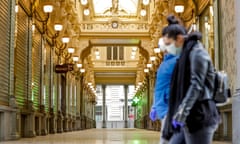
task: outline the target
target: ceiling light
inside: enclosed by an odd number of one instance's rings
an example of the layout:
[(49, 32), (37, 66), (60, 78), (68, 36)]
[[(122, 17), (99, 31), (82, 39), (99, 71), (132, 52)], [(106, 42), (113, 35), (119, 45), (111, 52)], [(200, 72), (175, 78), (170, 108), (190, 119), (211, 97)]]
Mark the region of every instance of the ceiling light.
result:
[(80, 72), (83, 73), (85, 72), (85, 69), (80, 69)]
[(146, 5), (150, 4), (149, 3), (149, 0), (143, 0), (143, 4)]
[(210, 13), (213, 18), (214, 15), (213, 6), (210, 6)]
[(74, 56), (73, 59), (74, 62), (76, 62), (80, 59), (79, 58), (78, 56)]
[(178, 13), (183, 13), (184, 11), (184, 5), (175, 5), (175, 12)]
[(137, 47), (133, 47), (132, 49), (133, 51), (137, 51)]
[(18, 13), (18, 5), (15, 5), (15, 12)]
[(147, 67), (150, 68), (152, 67), (152, 64), (147, 64)]
[(32, 24), (32, 30), (34, 33), (35, 29), (35, 24)]
[(132, 55), (135, 56), (136, 54), (136, 52), (134, 51), (132, 51)]
[(154, 53), (160, 53), (161, 49), (159, 48), (154, 48)]
[(140, 12), (141, 17), (142, 16), (146, 16), (146, 12), (147, 13), (145, 9), (142, 9)]
[(149, 71), (148, 67), (147, 69), (146, 67), (144, 70), (145, 73), (148, 73)]
[(93, 84), (90, 82), (87, 84), (90, 86)]
[(61, 31), (63, 29), (63, 25), (61, 24), (55, 24), (54, 26), (54, 30), (57, 31)]
[(80, 68), (82, 67), (82, 64), (77, 64), (77, 67)]
[(51, 13), (53, 10), (53, 6), (51, 5), (44, 5), (43, 8), (44, 12), (47, 13)]
[(95, 53), (95, 55), (99, 55), (100, 54), (99, 50), (96, 50)]
[(98, 55), (97, 54), (96, 59), (100, 59), (100, 55)]
[(72, 54), (73, 53), (75, 52), (75, 49), (73, 48), (68, 48), (68, 52)]
[(88, 2), (88, 0), (81, 0), (81, 4), (84, 5), (86, 5)]
[(197, 26), (194, 22), (193, 27), (193, 31), (196, 31), (197, 30)]
[(140, 82), (137, 84), (141, 86), (141, 85), (144, 83)]
[(68, 43), (70, 40), (70, 38), (68, 37), (62, 37), (62, 42), (64, 43)]
[(88, 9), (84, 9), (84, 15), (87, 16), (90, 14), (90, 10)]
[(151, 56), (150, 59), (151, 61), (155, 61), (156, 59), (156, 57), (155, 56)]
[(135, 59), (135, 56), (133, 55), (132, 54), (131, 59)]

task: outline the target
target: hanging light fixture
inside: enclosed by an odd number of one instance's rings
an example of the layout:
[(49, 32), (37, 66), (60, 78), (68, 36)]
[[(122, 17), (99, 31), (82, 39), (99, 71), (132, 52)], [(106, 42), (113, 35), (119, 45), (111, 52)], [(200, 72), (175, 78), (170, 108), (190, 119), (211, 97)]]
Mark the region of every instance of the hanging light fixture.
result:
[(135, 56), (133, 55), (132, 54), (131, 59), (135, 59)]
[(73, 53), (75, 52), (75, 49), (73, 48), (68, 48), (68, 52), (72, 54)]
[(32, 30), (34, 33), (35, 29), (35, 24), (33, 22), (32, 26)]
[(77, 66), (79, 68), (83, 67), (82, 66), (82, 64), (78, 63)]
[(54, 30), (57, 31), (61, 31), (63, 29), (63, 25), (61, 24), (55, 24), (54, 26)]
[(144, 15), (145, 17), (147, 13), (145, 9), (143, 9), (140, 11), (140, 15), (144, 17)]
[(144, 0), (142, 1), (144, 5), (148, 5), (150, 0)]
[(90, 82), (87, 84), (90, 86), (93, 84)]
[(68, 37), (62, 37), (62, 42), (64, 43), (68, 43), (70, 40), (70, 38)]
[(147, 69), (146, 67), (144, 70), (145, 73), (148, 73), (149, 71), (148, 67)]
[(73, 61), (76, 62), (80, 59), (79, 58), (78, 56), (73, 56)]
[(96, 56), (100, 55), (100, 53), (98, 49), (96, 49), (95, 54)]
[(154, 48), (154, 53), (160, 53), (161, 49), (159, 48)]
[(138, 84), (140, 87), (143, 83), (142, 82), (138, 82)]
[(98, 55), (97, 54), (96, 59), (100, 59), (100, 55)]
[(43, 11), (46, 13), (51, 13), (53, 10), (53, 5), (48, 4), (43, 6)]
[(88, 9), (84, 9), (84, 15), (87, 16), (90, 14), (90, 10)]
[(18, 9), (19, 11), (18, 6), (18, 5), (15, 5), (15, 12), (18, 13)]
[(132, 51), (132, 55), (135, 56), (136, 55), (136, 51)]
[(153, 61), (157, 60), (156, 59), (156, 57), (154, 56), (150, 56), (150, 60)]
[(213, 18), (214, 15), (213, 6), (210, 6), (210, 13)]
[(151, 68), (152, 66), (152, 64), (150, 63), (146, 65), (148, 66), (146, 67)]
[(80, 69), (80, 72), (83, 73), (85, 72), (85, 69), (81, 68), (83, 69)]
[(176, 13), (183, 13), (184, 11), (184, 0), (176, 0), (175, 3), (175, 7), (174, 8)]
[(81, 0), (81, 4), (84, 5), (86, 5), (88, 2), (88, 0)]
[(137, 51), (137, 47), (133, 47), (132, 50), (133, 51)]

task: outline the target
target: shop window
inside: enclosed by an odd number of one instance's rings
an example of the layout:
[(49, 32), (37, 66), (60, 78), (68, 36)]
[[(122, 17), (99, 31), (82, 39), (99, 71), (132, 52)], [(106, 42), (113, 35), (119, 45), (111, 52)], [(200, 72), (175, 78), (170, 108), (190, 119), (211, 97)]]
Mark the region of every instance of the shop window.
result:
[(107, 60), (124, 60), (124, 47), (122, 46), (108, 46), (107, 49)]

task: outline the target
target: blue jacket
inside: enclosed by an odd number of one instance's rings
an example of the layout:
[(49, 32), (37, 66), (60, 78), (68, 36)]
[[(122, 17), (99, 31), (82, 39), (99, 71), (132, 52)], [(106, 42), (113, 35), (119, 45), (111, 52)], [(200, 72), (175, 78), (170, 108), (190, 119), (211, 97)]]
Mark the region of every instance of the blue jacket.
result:
[(154, 103), (152, 107), (154, 109), (157, 111), (157, 115), (158, 119), (163, 119), (167, 113), (168, 109), (168, 102), (170, 90), (170, 84), (172, 76), (172, 75), (178, 56), (177, 56), (170, 54), (166, 54), (164, 57), (163, 61), (158, 69), (157, 74), (156, 82), (155, 86)]

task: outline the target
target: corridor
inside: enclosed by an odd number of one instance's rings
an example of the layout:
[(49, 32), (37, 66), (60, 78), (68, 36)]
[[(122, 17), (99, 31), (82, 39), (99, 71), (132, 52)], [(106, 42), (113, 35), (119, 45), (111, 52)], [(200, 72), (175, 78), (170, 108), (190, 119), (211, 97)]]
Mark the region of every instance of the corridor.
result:
[[(150, 131), (137, 129), (91, 129), (89, 130), (80, 131), (51, 135), (43, 136), (32, 138), (23, 138), (18, 141), (3, 142), (1, 143), (0, 141), (0, 144), (159, 144), (159, 132)], [(229, 144), (231, 143), (223, 142), (215, 142), (212, 144)]]

